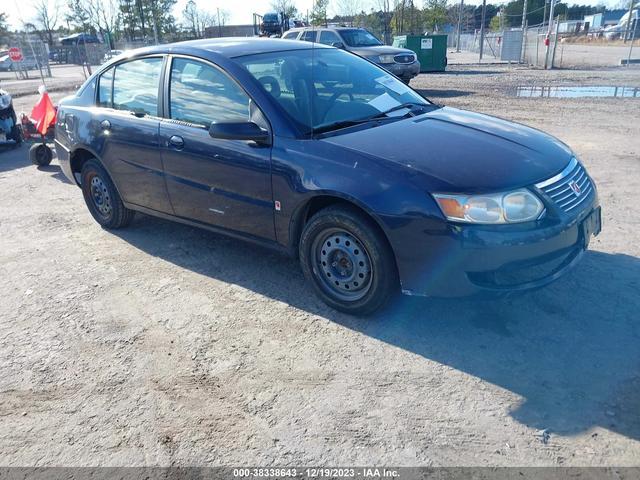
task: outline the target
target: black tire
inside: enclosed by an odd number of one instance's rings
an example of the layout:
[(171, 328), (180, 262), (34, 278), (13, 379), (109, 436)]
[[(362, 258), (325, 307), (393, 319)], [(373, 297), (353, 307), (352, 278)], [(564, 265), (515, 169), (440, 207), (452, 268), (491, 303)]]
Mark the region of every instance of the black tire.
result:
[(51, 149), (46, 144), (38, 143), (31, 146), (29, 152), (29, 157), (32, 163), (37, 166), (46, 166), (50, 164), (53, 157), (53, 153)]
[(398, 289), (398, 276), (393, 253), (379, 227), (368, 217), (356, 209), (348, 206), (332, 206), (319, 211), (306, 224), (299, 243), (299, 255), (303, 273), (321, 299), (332, 308), (352, 315), (363, 316), (368, 315), (381, 308)]
[(21, 145), (23, 141), (22, 133), (22, 129), (18, 125), (14, 125), (11, 130), (11, 138), (15, 141), (17, 146)]
[(81, 175), (81, 186), (85, 202), (90, 212), (94, 218), (103, 228), (110, 229), (117, 229), (126, 227), (130, 224), (134, 216), (135, 212), (125, 207), (119, 194), (112, 180), (102, 165), (95, 159), (91, 159), (86, 161), (82, 168)]

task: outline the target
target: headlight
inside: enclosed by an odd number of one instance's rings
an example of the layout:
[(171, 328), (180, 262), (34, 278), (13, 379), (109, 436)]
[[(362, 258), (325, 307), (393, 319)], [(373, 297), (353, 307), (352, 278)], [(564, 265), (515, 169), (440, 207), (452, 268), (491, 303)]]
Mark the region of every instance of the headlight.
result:
[(381, 64), (390, 64), (395, 63), (394, 56), (395, 55), (381, 55), (377, 57), (373, 57), (374, 61)]
[(482, 224), (520, 223), (537, 219), (544, 210), (544, 205), (532, 192), (523, 189), (510, 192), (486, 195), (460, 195), (438, 194), (433, 195), (445, 216), (452, 221)]

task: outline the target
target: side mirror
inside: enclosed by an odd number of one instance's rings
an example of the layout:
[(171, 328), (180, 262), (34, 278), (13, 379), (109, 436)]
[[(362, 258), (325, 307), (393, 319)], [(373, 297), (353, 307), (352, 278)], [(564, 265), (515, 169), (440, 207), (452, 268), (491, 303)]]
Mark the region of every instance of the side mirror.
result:
[(345, 48), (344, 44), (341, 42), (334, 42), (333, 41), (332, 46), (336, 48), (343, 49)]
[(209, 134), (212, 138), (232, 140), (249, 140), (261, 144), (270, 144), (270, 137), (269, 132), (261, 128), (255, 122), (213, 122), (209, 129)]

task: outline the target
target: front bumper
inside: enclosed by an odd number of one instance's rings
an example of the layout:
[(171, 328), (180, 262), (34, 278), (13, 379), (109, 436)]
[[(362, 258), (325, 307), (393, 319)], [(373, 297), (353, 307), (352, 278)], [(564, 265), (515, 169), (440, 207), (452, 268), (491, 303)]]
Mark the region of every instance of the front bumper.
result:
[(417, 76), (420, 72), (420, 64), (419, 60), (409, 64), (401, 64), (397, 63), (391, 64), (378, 64), (383, 68), (387, 70), (396, 76), (404, 80), (409, 80)]
[(520, 225), (489, 226), (448, 224), (439, 235), (425, 231), (429, 236), (428, 251), (421, 260), (397, 257), (404, 294), (436, 297), (491, 296), (539, 288), (557, 279), (573, 267), (580, 259), (587, 248), (591, 237), (599, 232), (600, 212), (597, 197), (594, 193), (592, 201), (576, 216), (543, 220), (532, 226)]

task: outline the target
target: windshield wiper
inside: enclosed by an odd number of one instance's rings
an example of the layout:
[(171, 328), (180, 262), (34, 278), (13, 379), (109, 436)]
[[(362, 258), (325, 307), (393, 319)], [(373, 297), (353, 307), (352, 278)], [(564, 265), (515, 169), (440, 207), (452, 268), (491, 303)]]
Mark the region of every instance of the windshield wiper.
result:
[(403, 109), (407, 109), (411, 110), (407, 113), (412, 113), (412, 107), (419, 107), (426, 108), (430, 105), (414, 102), (407, 102), (402, 104), (395, 106), (371, 117), (373, 119), (383, 118), (390, 113)]
[[(317, 127), (313, 129), (313, 134), (319, 134), (363, 124), (371, 122), (377, 122), (393, 120), (399, 120), (405, 117), (407, 115), (387, 117), (387, 115), (395, 111), (407, 108), (411, 110), (414, 107), (420, 107), (427, 108), (431, 105), (414, 102), (408, 102), (393, 107), (387, 110), (366, 118), (353, 120), (338, 121)], [(408, 114), (413, 112), (409, 111)]]
[(337, 130), (367, 123), (372, 122), (378, 122), (388, 120), (396, 119), (400, 119), (400, 117), (389, 117), (387, 118), (375, 116), (365, 118), (361, 119), (340, 121), (335, 122), (319, 126), (313, 129), (313, 134), (319, 134)]

